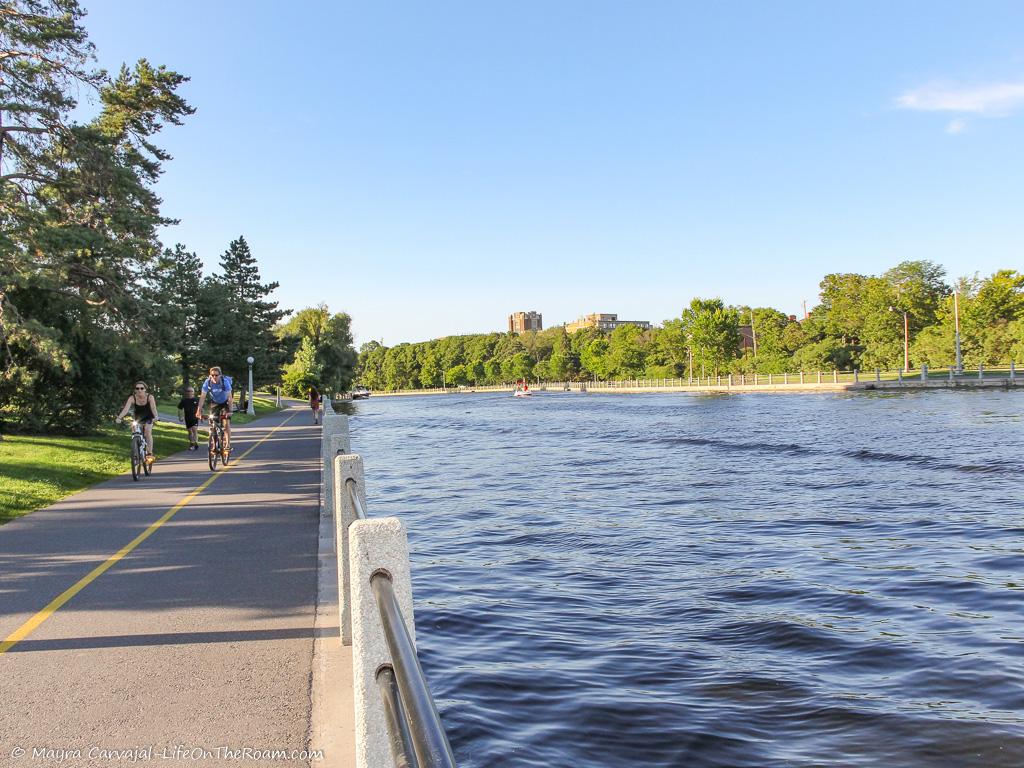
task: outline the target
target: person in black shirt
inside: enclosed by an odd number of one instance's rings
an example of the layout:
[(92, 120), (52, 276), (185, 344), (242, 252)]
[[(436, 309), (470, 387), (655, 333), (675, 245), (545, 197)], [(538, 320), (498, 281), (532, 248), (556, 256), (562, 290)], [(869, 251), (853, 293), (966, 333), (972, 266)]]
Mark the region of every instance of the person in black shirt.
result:
[(184, 396), (177, 405), (179, 422), (182, 422), (184, 413), (184, 423), (188, 431), (189, 439), (190, 443), (189, 450), (198, 450), (198, 421), (197, 414), (199, 401), (195, 396), (195, 392), (193, 387), (186, 387)]

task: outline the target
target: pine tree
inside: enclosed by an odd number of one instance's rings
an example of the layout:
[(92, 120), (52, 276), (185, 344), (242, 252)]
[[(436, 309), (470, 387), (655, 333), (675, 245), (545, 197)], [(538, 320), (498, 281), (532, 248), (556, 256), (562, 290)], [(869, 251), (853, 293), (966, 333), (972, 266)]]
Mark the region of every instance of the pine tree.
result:
[[(84, 14), (74, 0), (8, 0), (0, 5), (0, 60), (4, 65), (0, 84), (0, 344), (0, 407), (19, 428), (61, 428), (84, 432), (94, 426), (123, 394), (123, 381), (161, 368), (165, 351), (150, 342), (152, 313), (144, 298), (149, 273), (160, 252), (156, 229), (171, 222), (161, 214), (153, 186), (168, 156), (154, 144), (154, 135), (167, 123), (177, 124), (193, 110), (175, 93), (184, 77), (143, 61), (108, 82), (105, 73), (88, 69), (93, 50), (79, 21)], [(82, 125), (72, 122), (76, 91), (96, 87), (103, 108), (95, 119)]]
[(244, 238), (240, 237), (230, 243), (220, 262), (221, 273), (204, 281), (200, 291), (200, 310), (204, 344), (202, 357), (207, 366), (217, 365), (236, 380), (236, 389), (241, 389), (248, 372), (247, 356), (255, 359), (253, 369), (255, 386), (278, 381), (285, 358), (283, 347), (274, 331), (276, 324), (290, 312), (278, 309), (278, 302), (268, 300), (269, 295), (279, 286), (277, 282), (262, 284), (257, 262)]
[(199, 298), (202, 274), (202, 265), (197, 253), (188, 251), (183, 244), (177, 244), (174, 249), (166, 249), (151, 274), (148, 287), (148, 305), (152, 314), (153, 336), (158, 344), (174, 361), (182, 387), (187, 386), (198, 373), (200, 344), (199, 333)]

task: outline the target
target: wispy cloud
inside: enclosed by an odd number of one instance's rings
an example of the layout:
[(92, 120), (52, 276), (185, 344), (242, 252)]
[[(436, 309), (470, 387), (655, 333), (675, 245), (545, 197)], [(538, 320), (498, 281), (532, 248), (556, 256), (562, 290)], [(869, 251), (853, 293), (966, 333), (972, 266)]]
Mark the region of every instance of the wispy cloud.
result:
[(958, 118), (951, 121), (946, 128), (946, 133), (953, 135), (959, 135), (965, 131), (968, 125), (968, 121), (962, 118)]
[[(965, 86), (946, 84), (931, 84), (907, 91), (896, 98), (896, 103), (899, 108), (923, 111), (940, 111), (966, 113), (994, 117), (1005, 117), (1024, 105), (1024, 81), (1015, 81), (973, 86)], [(965, 122), (958, 130), (950, 130), (951, 133), (959, 133), (966, 126)], [(955, 121), (949, 125), (951, 129), (959, 121)]]

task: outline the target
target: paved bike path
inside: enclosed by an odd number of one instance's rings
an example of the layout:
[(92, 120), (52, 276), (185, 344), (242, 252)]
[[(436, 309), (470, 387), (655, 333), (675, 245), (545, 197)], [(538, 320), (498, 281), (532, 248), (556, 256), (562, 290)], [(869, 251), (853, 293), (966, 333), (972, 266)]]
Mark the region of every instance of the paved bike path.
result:
[[(238, 763), (220, 750), (305, 750), (310, 723), (310, 685), (317, 583), (320, 428), (310, 424), (308, 410), (296, 405), (252, 424), (234, 426), (234, 463), (198, 494), (187, 498), (211, 476), (204, 451), (183, 452), (157, 462), (152, 476), (135, 483), (127, 473), (0, 527), (0, 643), (61, 595), (188, 498), (186, 505), (0, 656), (0, 765), (128, 765), (94, 750), (135, 748), (173, 757), (169, 764), (214, 765)], [(81, 752), (80, 757), (31, 759), (34, 748)], [(260, 765), (303, 765), (308, 760), (262, 759)], [(194, 761), (197, 747), (210, 755)], [(18, 759), (17, 747), (29, 752)]]

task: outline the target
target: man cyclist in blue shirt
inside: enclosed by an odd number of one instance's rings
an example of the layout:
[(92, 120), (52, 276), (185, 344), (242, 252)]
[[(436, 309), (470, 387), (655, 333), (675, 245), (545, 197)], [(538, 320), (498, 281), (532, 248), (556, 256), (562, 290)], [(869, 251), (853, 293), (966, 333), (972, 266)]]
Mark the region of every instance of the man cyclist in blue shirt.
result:
[(231, 444), (231, 435), (230, 418), (232, 411), (232, 399), (233, 395), (230, 377), (224, 376), (220, 367), (210, 367), (208, 378), (203, 382), (196, 414), (200, 421), (203, 417), (203, 407), (208, 394), (212, 404), (210, 417), (211, 425), (214, 419), (219, 418), (226, 414), (225, 431), (229, 448)]

